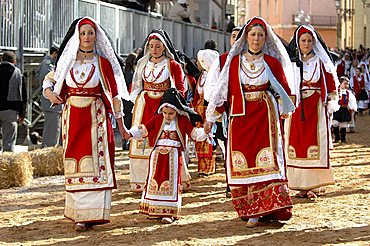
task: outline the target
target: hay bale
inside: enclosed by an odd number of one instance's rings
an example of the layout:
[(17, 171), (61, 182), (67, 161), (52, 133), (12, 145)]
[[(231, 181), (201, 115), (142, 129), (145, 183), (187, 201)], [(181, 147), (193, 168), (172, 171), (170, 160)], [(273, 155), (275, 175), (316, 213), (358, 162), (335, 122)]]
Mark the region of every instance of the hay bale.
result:
[(2, 189), (11, 187), (16, 186), (24, 186), (32, 182), (33, 178), (33, 167), (32, 169), (30, 158), (27, 152), (21, 153), (11, 153), (5, 152), (0, 155), (0, 188)]
[(47, 176), (60, 175), (64, 174), (63, 155), (63, 151), (62, 147), (47, 147), (49, 148), (38, 149), (28, 152), (30, 156), (32, 165), (34, 169), (34, 176)]

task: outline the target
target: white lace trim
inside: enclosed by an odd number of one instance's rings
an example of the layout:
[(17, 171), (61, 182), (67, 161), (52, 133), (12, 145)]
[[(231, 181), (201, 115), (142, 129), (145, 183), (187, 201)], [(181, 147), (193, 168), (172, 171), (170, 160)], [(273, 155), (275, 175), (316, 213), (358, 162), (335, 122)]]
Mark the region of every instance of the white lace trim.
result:
[[(121, 98), (128, 99), (129, 95), (126, 86), (125, 80), (119, 63), (116, 57), (112, 46), (109, 40), (104, 31), (100, 26), (95, 20), (88, 17), (85, 17), (80, 20), (86, 18), (90, 20), (95, 23), (96, 27), (96, 39), (95, 46), (94, 50), (96, 54), (103, 57), (109, 61), (112, 67), (118, 90), (118, 94)], [(63, 52), (58, 61), (57, 68), (54, 75), (54, 78), (56, 82), (54, 90), (57, 94), (60, 94), (64, 81), (68, 73), (73, 66), (76, 60), (77, 53), (79, 46), (79, 36), (78, 23), (77, 23), (74, 34), (70, 39), (67, 44), (63, 51)]]
[(246, 42), (247, 36), (247, 32), (246, 27), (250, 22), (252, 20), (256, 18), (261, 19), (265, 24), (267, 29), (266, 40), (262, 50), (264, 53), (269, 55), (277, 59), (281, 64), (290, 89), (292, 94), (296, 95), (299, 90), (299, 83), (294, 80), (294, 76), (292, 68), (292, 64), (290, 60), (289, 56), (286, 50), (281, 41), (273, 31), (271, 27), (263, 18), (259, 17), (254, 17), (244, 25), (241, 36), (234, 44), (231, 49), (228, 55), (224, 66), (220, 74), (217, 84), (213, 88), (213, 90), (210, 96), (209, 104), (206, 111), (207, 120), (215, 117), (211, 117), (214, 114), (216, 107), (222, 106), (225, 101), (227, 101), (228, 92), (229, 74), (230, 67), (231, 61), (234, 57), (240, 54), (248, 49), (248, 43)]
[[(321, 61), (323, 62), (326, 72), (331, 73), (334, 78), (336, 88), (338, 88), (340, 84), (336, 73), (336, 69), (332, 61), (325, 50), (321, 44), (318, 40), (318, 38), (314, 29), (311, 25), (301, 25), (296, 32), (297, 33), (299, 32), (299, 29), (304, 28), (309, 30), (313, 36), (313, 46), (312, 48), (316, 56), (318, 56)], [(297, 34), (296, 36), (296, 41), (295, 39), (296, 44), (299, 44), (299, 38)], [(298, 48), (299, 52), (299, 59), (302, 60), (300, 51)]]
[[(130, 100), (135, 103), (136, 98), (142, 90), (143, 88), (143, 83), (142, 79), (143, 77), (143, 73), (145, 66), (149, 61), (150, 57), (150, 52), (148, 46), (148, 42), (149, 38), (145, 44), (144, 49), (144, 54), (142, 58), (138, 60), (135, 72), (133, 76), (132, 84), (132, 88), (130, 96)], [(159, 33), (155, 33), (155, 34), (161, 41), (164, 44), (165, 48), (166, 57), (170, 59), (174, 59), (173, 55), (169, 49), (164, 39)], [(168, 63), (168, 59), (164, 59), (167, 61)]]

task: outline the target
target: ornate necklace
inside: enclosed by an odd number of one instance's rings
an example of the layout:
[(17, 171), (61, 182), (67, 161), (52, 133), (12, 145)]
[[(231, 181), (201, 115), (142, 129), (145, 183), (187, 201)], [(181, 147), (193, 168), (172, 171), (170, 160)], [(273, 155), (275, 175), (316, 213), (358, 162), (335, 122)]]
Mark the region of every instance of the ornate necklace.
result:
[[(76, 85), (79, 88), (83, 88), (91, 79), (95, 71), (95, 66), (93, 63), (92, 66), (88, 75), (85, 81), (77, 82), (74, 76), (73, 67), (70, 71), (70, 74), (73, 81)], [(82, 72), (80, 77), (81, 79), (82, 74)]]
[(253, 74), (259, 73), (257, 75), (253, 77), (253, 76), (248, 75), (248, 70), (244, 63), (242, 63), (242, 67), (241, 65), (242, 70), (246, 76), (250, 79), (255, 79), (262, 75), (262, 74), (265, 70), (265, 67), (264, 66), (260, 66), (262, 67), (257, 71), (254, 73)]
[(81, 53), (85, 53), (84, 54), (85, 59), (87, 55), (88, 54), (93, 52), (93, 50), (86, 51), (81, 49), (80, 47), (79, 50)]
[[(252, 52), (252, 51), (248, 49), (248, 53), (251, 55), (253, 60), (255, 60), (257, 57), (258, 56), (262, 53), (262, 50), (261, 50), (257, 52)], [(253, 63), (248, 64), (250, 65), (251, 70), (255, 70), (255, 64)]]
[(145, 65), (144, 70), (144, 74), (143, 72), (144, 79), (149, 82), (149, 81), (148, 80), (147, 79), (152, 76), (153, 78), (154, 79), (150, 81), (150, 82), (153, 82), (157, 80), (162, 74), (166, 66), (166, 65), (163, 66), (160, 71), (156, 76), (154, 73), (154, 71), (156, 67), (156, 64), (154, 64), (154, 65), (149, 72), (148, 75), (145, 75), (145, 73), (147, 65)]

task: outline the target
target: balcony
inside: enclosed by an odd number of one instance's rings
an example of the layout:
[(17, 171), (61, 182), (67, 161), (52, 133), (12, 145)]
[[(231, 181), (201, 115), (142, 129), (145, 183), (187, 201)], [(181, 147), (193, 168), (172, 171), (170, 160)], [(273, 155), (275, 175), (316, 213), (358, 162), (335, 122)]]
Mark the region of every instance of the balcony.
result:
[(336, 27), (337, 23), (337, 16), (331, 16), (311, 15), (306, 15), (302, 16), (302, 14), (294, 14), (296, 15), (292, 15), (292, 25), (307, 24), (305, 23), (310, 24), (314, 26), (331, 26)]

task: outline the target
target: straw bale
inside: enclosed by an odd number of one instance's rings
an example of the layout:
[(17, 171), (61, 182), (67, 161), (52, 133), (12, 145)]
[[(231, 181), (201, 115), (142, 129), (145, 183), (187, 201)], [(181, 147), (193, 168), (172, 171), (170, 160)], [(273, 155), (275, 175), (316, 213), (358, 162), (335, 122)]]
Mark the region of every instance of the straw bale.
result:
[(0, 155), (0, 188), (2, 189), (11, 187), (16, 186), (24, 186), (32, 182), (33, 178), (33, 168), (32, 168), (29, 156), (27, 152), (21, 153), (11, 153), (5, 152)]
[(64, 174), (63, 155), (63, 151), (62, 147), (47, 147), (49, 148), (37, 149), (29, 152), (29, 153), (34, 171), (34, 176), (47, 176), (60, 175)]

